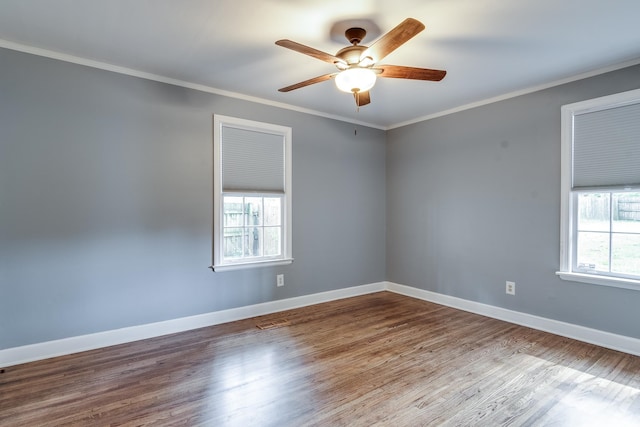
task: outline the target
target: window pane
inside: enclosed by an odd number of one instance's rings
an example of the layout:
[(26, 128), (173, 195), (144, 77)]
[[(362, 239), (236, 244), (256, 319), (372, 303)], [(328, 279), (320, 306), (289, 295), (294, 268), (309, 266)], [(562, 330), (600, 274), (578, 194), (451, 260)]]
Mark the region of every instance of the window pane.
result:
[(613, 232), (623, 232), (640, 233), (640, 193), (635, 193), (622, 192), (613, 194)]
[(246, 226), (258, 226), (262, 225), (263, 218), (262, 217), (262, 197), (246, 197), (245, 200)]
[(238, 261), (245, 258), (274, 257), (281, 256), (283, 252), (282, 241), (282, 198), (278, 196), (268, 197), (244, 196), (224, 196), (224, 225), (223, 258)]
[(263, 230), (262, 227), (252, 227), (247, 229), (245, 245), (245, 256), (250, 257), (255, 257), (262, 256), (262, 242), (263, 238), (262, 233)]
[(585, 194), (578, 194), (578, 220), (577, 229), (580, 231), (604, 231), (608, 232), (610, 229), (610, 193), (587, 193)]
[(582, 270), (586, 270), (609, 271), (609, 233), (587, 232), (578, 232), (577, 268)]
[(223, 254), (224, 258), (233, 258), (242, 257), (243, 253), (243, 246), (244, 228), (224, 228), (224, 239), (223, 246), (224, 250)]
[(281, 204), (281, 198), (264, 198), (264, 226), (277, 226), (281, 225), (281, 211), (282, 213)]
[(243, 197), (232, 197), (224, 196), (224, 212), (223, 227), (239, 227), (243, 226)]
[(264, 227), (264, 256), (277, 256), (281, 255), (281, 235), (282, 231), (281, 227)]
[(635, 275), (640, 276), (640, 234), (616, 234), (618, 233), (612, 235), (612, 266), (611, 270), (615, 272), (630, 275)]

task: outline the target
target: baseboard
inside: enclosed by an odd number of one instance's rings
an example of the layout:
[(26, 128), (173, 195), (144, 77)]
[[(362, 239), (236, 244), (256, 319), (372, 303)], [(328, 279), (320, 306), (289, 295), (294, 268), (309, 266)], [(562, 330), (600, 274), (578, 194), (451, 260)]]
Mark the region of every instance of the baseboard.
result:
[(386, 290), (411, 297), (470, 312), (551, 333), (635, 355), (640, 356), (640, 339), (615, 334), (476, 302), (420, 289), (390, 282), (381, 282), (253, 305), (170, 320), (57, 340), (0, 350), (0, 368), (115, 345), (249, 318), (302, 307)]
[(235, 321), (282, 311), (386, 290), (386, 282), (380, 282), (319, 293), (247, 306), (142, 325), (95, 333), (0, 350), (0, 367), (6, 367), (24, 363), (96, 349), (179, 332)]
[(474, 313), (520, 325), (570, 338), (627, 353), (640, 356), (640, 339), (615, 334), (555, 320), (493, 306), (429, 291), (385, 281), (385, 286), (388, 291)]

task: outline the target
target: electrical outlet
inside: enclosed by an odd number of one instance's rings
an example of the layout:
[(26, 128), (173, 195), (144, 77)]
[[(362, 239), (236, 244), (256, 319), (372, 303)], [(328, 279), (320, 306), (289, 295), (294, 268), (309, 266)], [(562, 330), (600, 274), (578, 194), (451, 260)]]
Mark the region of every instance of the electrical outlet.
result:
[(276, 285), (277, 283), (277, 287), (281, 287), (284, 286), (284, 276), (283, 274), (279, 274), (275, 277), (277, 278)]
[(506, 284), (506, 294), (515, 295), (515, 282), (507, 281)]

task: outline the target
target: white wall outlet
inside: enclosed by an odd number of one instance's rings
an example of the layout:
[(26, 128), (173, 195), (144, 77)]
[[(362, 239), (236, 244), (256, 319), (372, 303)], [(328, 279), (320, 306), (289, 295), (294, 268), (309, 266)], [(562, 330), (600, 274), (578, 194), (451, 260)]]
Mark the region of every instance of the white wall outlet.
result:
[(506, 294), (515, 295), (515, 282), (507, 281), (506, 282)]
[(284, 286), (284, 276), (283, 274), (279, 274), (276, 276), (277, 280), (276, 281), (277, 287), (281, 287)]

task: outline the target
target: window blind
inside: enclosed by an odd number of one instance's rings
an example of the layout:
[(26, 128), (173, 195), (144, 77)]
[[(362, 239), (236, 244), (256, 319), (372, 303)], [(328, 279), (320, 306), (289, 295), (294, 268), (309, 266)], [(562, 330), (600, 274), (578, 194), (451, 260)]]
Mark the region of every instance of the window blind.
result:
[(640, 101), (637, 103), (596, 111), (578, 114), (574, 115), (573, 132), (573, 180), (572, 187), (576, 189), (588, 187), (640, 185)]
[(272, 134), (253, 130), (223, 126), (221, 132), (222, 188), (223, 192), (272, 192), (285, 193), (285, 140), (283, 135)]

